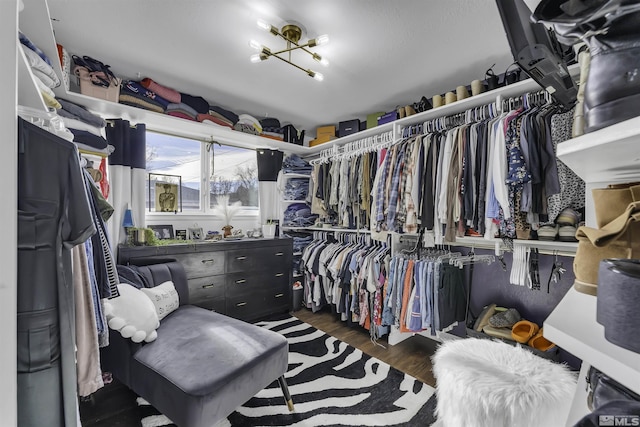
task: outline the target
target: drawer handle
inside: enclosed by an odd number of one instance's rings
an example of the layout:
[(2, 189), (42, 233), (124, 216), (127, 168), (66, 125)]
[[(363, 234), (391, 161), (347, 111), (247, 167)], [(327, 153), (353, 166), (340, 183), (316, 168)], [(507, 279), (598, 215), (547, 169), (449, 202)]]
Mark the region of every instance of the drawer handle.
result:
[(246, 279), (238, 279), (240, 280), (236, 280), (235, 283), (237, 284), (241, 284), (246, 282)]
[(284, 296), (284, 294), (282, 293), (278, 293), (280, 294), (276, 294), (275, 297), (275, 298), (279, 298)]
[(284, 276), (284, 273), (279, 273), (275, 274), (275, 277), (280, 277)]
[(244, 260), (248, 257), (244, 256), (240, 256), (235, 258), (237, 259), (235, 260)]
[(212, 283), (213, 284), (203, 285), (202, 286), (203, 289), (212, 288), (216, 285)]
[(240, 302), (242, 303), (237, 303), (236, 306), (239, 307), (243, 306), (247, 304), (246, 302)]
[(214, 263), (215, 261), (215, 259), (204, 259), (200, 261), (204, 264), (209, 263)]
[(275, 256), (283, 256), (284, 254), (284, 252), (279, 252), (275, 253)]

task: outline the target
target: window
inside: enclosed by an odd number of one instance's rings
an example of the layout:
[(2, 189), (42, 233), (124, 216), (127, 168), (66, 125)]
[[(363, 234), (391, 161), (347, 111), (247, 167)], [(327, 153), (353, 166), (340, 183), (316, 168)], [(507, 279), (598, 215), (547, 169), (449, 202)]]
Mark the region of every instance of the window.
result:
[(257, 156), (255, 151), (241, 148), (211, 144), (209, 149), (213, 157), (213, 161), (211, 177), (209, 182), (210, 192), (210, 208), (216, 205), (218, 195), (229, 195), (229, 203), (240, 202), (242, 206), (257, 210), (258, 204)]
[[(176, 211), (184, 213), (211, 213), (211, 208), (215, 206), (219, 195), (228, 195), (230, 202), (240, 202), (245, 211), (258, 212), (258, 188), (256, 152), (252, 150), (216, 144), (207, 144), (196, 140), (147, 131), (146, 169), (149, 174), (146, 193), (148, 212), (162, 212), (163, 210), (156, 198), (156, 188), (177, 188), (178, 203), (176, 205)], [(209, 191), (201, 190), (208, 187)], [(180, 199), (182, 206), (180, 210)]]

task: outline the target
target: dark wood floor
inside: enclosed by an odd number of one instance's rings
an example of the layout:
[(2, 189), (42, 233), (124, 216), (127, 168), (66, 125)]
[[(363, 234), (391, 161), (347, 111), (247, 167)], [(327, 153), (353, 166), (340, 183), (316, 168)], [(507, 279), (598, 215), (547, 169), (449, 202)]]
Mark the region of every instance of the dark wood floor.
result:
[(326, 311), (313, 313), (305, 308), (292, 313), (301, 320), (328, 334), (357, 348), (367, 354), (382, 360), (395, 368), (412, 376), (427, 384), (435, 387), (435, 380), (432, 373), (431, 357), (436, 350), (436, 342), (421, 336), (413, 336), (392, 347), (388, 344), (385, 336), (379, 341), (385, 348), (375, 344), (370, 340), (369, 332), (361, 327), (349, 327), (332, 313)]
[[(397, 369), (410, 375), (434, 387), (435, 381), (432, 374), (430, 357), (435, 351), (435, 341), (419, 336), (414, 336), (394, 346), (389, 346), (385, 338), (379, 341), (386, 349), (371, 342), (368, 331), (360, 327), (348, 327), (333, 314), (327, 311), (313, 313), (305, 308), (292, 313), (301, 320), (328, 334), (357, 348), (364, 352), (385, 362)], [(140, 427), (139, 415), (134, 393), (118, 382), (115, 381), (97, 392), (89, 399), (80, 402), (80, 412), (83, 427)]]

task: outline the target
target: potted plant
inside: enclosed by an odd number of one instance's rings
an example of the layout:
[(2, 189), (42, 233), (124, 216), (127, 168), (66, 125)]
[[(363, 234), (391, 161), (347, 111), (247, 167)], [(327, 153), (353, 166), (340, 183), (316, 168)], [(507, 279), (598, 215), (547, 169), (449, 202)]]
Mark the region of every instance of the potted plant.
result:
[(268, 219), (265, 224), (263, 224), (262, 228), (263, 236), (266, 238), (275, 238), (276, 224), (274, 220)]

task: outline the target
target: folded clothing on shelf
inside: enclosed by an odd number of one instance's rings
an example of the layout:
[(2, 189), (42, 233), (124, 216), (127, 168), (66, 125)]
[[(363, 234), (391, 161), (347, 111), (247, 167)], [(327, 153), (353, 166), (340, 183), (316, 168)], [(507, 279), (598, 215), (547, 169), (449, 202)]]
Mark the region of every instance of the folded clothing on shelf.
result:
[(73, 133), (74, 137), (73, 142), (80, 143), (95, 149), (101, 150), (106, 149), (108, 144), (106, 139), (84, 130), (72, 129), (68, 129)]
[(310, 206), (305, 203), (293, 203), (287, 207), (284, 213), (283, 224), (284, 226), (303, 227), (308, 227), (313, 225), (318, 217), (318, 215), (312, 213)]
[(233, 129), (233, 127), (228, 121), (220, 119), (221, 118), (208, 114), (198, 114), (195, 119), (199, 122), (208, 123), (224, 127)]
[(199, 96), (194, 96), (184, 93), (180, 93), (181, 97), (181, 102), (188, 105), (194, 109), (198, 113), (207, 114), (209, 111), (209, 103), (203, 98)]
[(140, 81), (141, 85), (150, 90), (154, 92), (163, 98), (172, 103), (181, 103), (181, 97), (180, 93), (171, 88), (161, 85), (154, 81), (150, 78), (145, 78)]
[(198, 112), (188, 105), (184, 103), (169, 103), (166, 109), (168, 113), (172, 111), (177, 111), (187, 115), (193, 119), (191, 120), (196, 120), (196, 118), (198, 114)]
[(50, 66), (52, 66), (52, 62), (45, 53), (34, 44), (26, 35), (19, 31), (19, 39), (21, 44), (22, 44), (39, 55), (42, 59), (44, 61)]
[(90, 112), (83, 106), (74, 103), (62, 98), (57, 99), (63, 107), (57, 112), (61, 116), (82, 121), (94, 126), (102, 128), (106, 126), (105, 120), (101, 117)]
[(148, 93), (152, 93), (145, 88), (143, 93), (137, 86), (128, 81), (123, 83), (120, 88), (119, 104), (120, 103), (161, 113), (165, 113), (165, 107), (154, 98), (146, 95)]
[(309, 186), (309, 178), (290, 178), (286, 183), (283, 191), (283, 195), (286, 200), (306, 200), (308, 194)]
[(312, 166), (308, 162), (304, 160), (299, 156), (295, 154), (292, 154), (285, 157), (283, 161), (282, 168), (283, 172), (288, 173), (295, 173), (310, 174), (312, 170)]
[(214, 115), (218, 114), (230, 121), (232, 125), (234, 125), (238, 122), (239, 118), (239, 116), (233, 112), (229, 110), (223, 108), (219, 106), (211, 105), (209, 107), (209, 114)]

